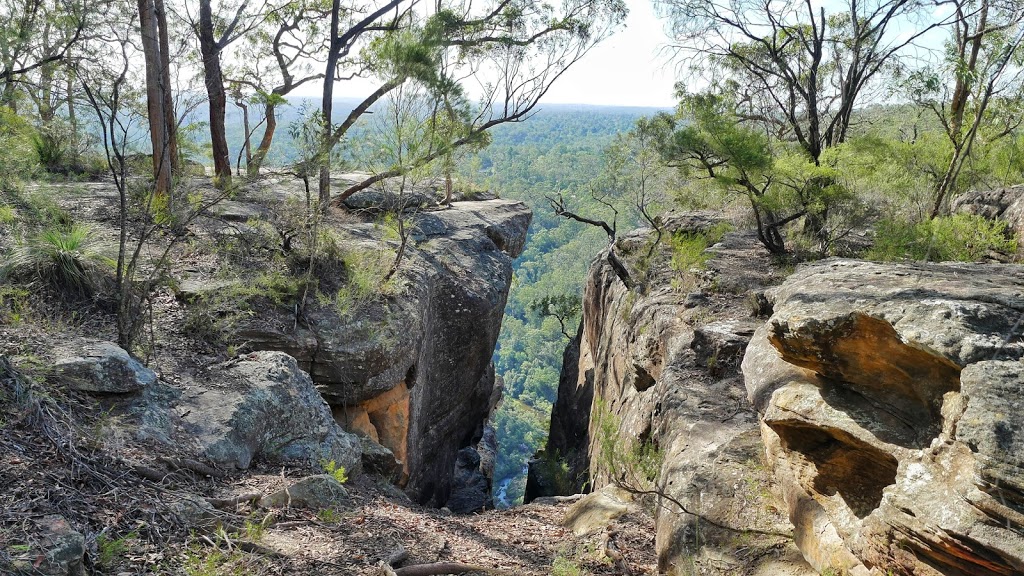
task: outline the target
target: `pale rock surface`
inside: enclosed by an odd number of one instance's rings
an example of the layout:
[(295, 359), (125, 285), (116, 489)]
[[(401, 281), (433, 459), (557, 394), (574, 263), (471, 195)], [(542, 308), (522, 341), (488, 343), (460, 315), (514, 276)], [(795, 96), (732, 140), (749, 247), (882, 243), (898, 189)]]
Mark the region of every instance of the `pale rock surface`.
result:
[[(639, 287), (629, 291), (603, 258), (592, 266), (584, 288), (582, 325), (577, 339), (567, 348), (545, 456), (567, 464), (570, 491), (586, 485), (598, 490), (619, 480), (623, 470), (610, 469), (601, 452), (607, 439), (596, 424), (599, 416), (615, 424), (614, 436), (626, 447), (641, 442), (654, 442), (663, 455), (656, 486), (635, 486), (662, 493), (667, 497), (651, 496), (648, 504), (655, 513), (655, 542), (659, 569), (667, 573), (733, 574), (755, 572), (767, 563), (780, 567), (779, 557), (797, 559), (787, 566), (798, 575), (808, 570), (788, 536), (792, 533), (776, 486), (764, 465), (756, 415), (750, 408), (738, 365), (743, 348), (760, 321), (750, 317), (747, 291), (759, 292), (772, 277), (765, 254), (751, 234), (729, 233), (710, 250), (712, 256), (705, 269), (678, 271), (670, 268), (668, 249), (646, 259), (652, 230), (640, 230), (620, 238), (616, 247), (623, 262), (632, 272)], [(710, 213), (674, 214), (665, 217), (666, 234), (705, 232), (721, 220)], [(527, 489), (530, 496), (544, 496), (557, 482), (538, 487), (539, 471), (532, 467)], [(647, 278), (637, 271), (639, 263), (647, 267)]]
[(72, 389), (92, 393), (121, 394), (137, 392), (153, 384), (157, 377), (155, 373), (130, 356), (126, 351), (111, 342), (84, 339), (73, 341), (67, 346), (57, 351), (53, 376)]
[(831, 260), (805, 266), (768, 294), (775, 314), (753, 337), (743, 362), (747, 390), (762, 419), (761, 431), (775, 478), (782, 483), (798, 546), (810, 564), (820, 570), (845, 570), (852, 574), (999, 575), (1024, 573), (1024, 476), (1021, 471), (1024, 430), (1024, 343), (1020, 337), (1024, 312), (1024, 267), (1004, 265), (934, 264), (883, 264), (846, 260)]
[(319, 510), (343, 506), (349, 499), (348, 492), (341, 483), (331, 475), (321, 474), (304, 478), (283, 489), (270, 494), (261, 499), (260, 505), (264, 507), (293, 507)]
[(252, 353), (213, 367), (197, 377), (196, 385), (186, 394), (157, 408), (148, 407), (142, 426), (157, 428), (175, 426), (173, 431), (163, 432), (163, 436), (184, 447), (192, 445), (200, 458), (222, 467), (246, 469), (256, 457), (272, 462), (295, 462), (317, 467), (324, 461), (333, 461), (355, 475), (361, 468), (361, 448), (357, 437), (342, 430), (334, 420), (327, 404), (317, 391), (308, 375), (299, 368), (295, 359), (283, 353), (266, 351)]

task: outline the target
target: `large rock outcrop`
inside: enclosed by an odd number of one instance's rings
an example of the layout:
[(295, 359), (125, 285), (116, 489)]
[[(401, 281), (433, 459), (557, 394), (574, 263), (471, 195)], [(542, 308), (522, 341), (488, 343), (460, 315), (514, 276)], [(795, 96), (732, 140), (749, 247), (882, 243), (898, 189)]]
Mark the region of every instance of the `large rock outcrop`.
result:
[(754, 335), (743, 361), (747, 391), (761, 417), (761, 432), (774, 475), (783, 487), (797, 543), (806, 560), (819, 570), (831, 569), (855, 574), (1004, 575), (1024, 573), (1024, 340), (1024, 268), (1018, 266), (951, 264), (881, 264), (847, 260), (831, 260), (801, 268), (782, 285), (767, 292), (775, 313)]
[(1010, 187), (987, 190), (973, 190), (963, 194), (954, 199), (951, 206), (952, 211), (979, 215), (992, 220), (1002, 220), (1006, 222), (1010, 231), (1016, 234), (1020, 238), (1024, 239), (1024, 184)]
[[(399, 271), (400, 293), (343, 316), (332, 306), (309, 306), (298, 323), (292, 309), (263, 310), (231, 336), (249, 349), (278, 350), (297, 358), (332, 407), (337, 420), (349, 430), (369, 437), (391, 450), (403, 465), (403, 484), (412, 498), (422, 504), (442, 506), (449, 502), (458, 451), (479, 441), (488, 416), (499, 397), (491, 359), (500, 329), (512, 273), (512, 260), (522, 251), (531, 217), (529, 208), (518, 201), (453, 202), (451, 208), (419, 213), (411, 218), (412, 235)], [(356, 223), (345, 227), (351, 237), (349, 249), (380, 250), (380, 233), (373, 223)]]
[(183, 392), (153, 389), (139, 402), (142, 419), (140, 435), (173, 444), (220, 468), (247, 469), (255, 459), (271, 462), (301, 463), (318, 469), (330, 460), (354, 474), (361, 470), (361, 447), (357, 437), (344, 431), (333, 418), (329, 407), (306, 374), (292, 357), (281, 352), (259, 351), (212, 367), (198, 375), (190, 389)]
[[(638, 287), (629, 291), (604, 257), (592, 266), (584, 288), (582, 324), (578, 338), (566, 353), (558, 397), (553, 410), (549, 441), (543, 455), (532, 463), (528, 490), (538, 496), (561, 483), (560, 490), (578, 490), (583, 484), (596, 490), (620, 478), (621, 469), (610, 469), (603, 444), (620, 441), (619, 450), (642, 441), (656, 445), (662, 453), (657, 485), (648, 487), (666, 496), (655, 500), (659, 569), (671, 573), (726, 574), (730, 573), (803, 574), (808, 572), (788, 537), (789, 527), (762, 460), (757, 419), (746, 400), (739, 363), (744, 345), (760, 322), (752, 318), (746, 292), (759, 290), (772, 276), (767, 259), (751, 234), (730, 233), (711, 250), (711, 261), (692, 270), (672, 270), (669, 250), (660, 250), (647, 260), (651, 230), (639, 230), (620, 239), (615, 248)], [(712, 214), (678, 214), (666, 219), (666, 234), (698, 234), (708, 231), (718, 220)], [(540, 469), (548, 459), (569, 465), (568, 481), (552, 482)], [(768, 566), (787, 551), (796, 561)], [(604, 432), (598, 421), (614, 423), (614, 434)]]

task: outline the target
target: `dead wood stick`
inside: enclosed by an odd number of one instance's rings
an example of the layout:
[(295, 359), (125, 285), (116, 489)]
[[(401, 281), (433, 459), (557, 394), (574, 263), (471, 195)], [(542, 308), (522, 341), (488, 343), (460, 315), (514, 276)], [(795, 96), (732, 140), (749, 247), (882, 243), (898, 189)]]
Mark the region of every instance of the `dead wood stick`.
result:
[(232, 508), (243, 502), (252, 502), (261, 499), (263, 495), (261, 493), (253, 492), (248, 492), (229, 498), (217, 498), (207, 497), (205, 499), (209, 504), (218, 509)]
[(409, 555), (408, 551), (404, 547), (399, 545), (397, 549), (388, 556), (385, 561), (387, 565), (391, 566), (395, 566), (403, 562), (408, 559)]
[(176, 468), (195, 472), (205, 476), (221, 479), (227, 477), (225, 472), (195, 460), (184, 458), (179, 458), (159, 457), (158, 460)]
[(619, 572), (627, 576), (631, 576), (634, 574), (626, 562), (624, 556), (618, 547), (615, 541), (615, 536), (617, 535), (617, 531), (608, 528), (602, 537), (602, 547), (606, 556), (612, 560)]
[(499, 570), (453, 562), (438, 562), (434, 563), (413, 565), (401, 568), (394, 571), (395, 576), (435, 576), (447, 574), (462, 574), (474, 572), (482, 572), (492, 574), (507, 574), (506, 572)]

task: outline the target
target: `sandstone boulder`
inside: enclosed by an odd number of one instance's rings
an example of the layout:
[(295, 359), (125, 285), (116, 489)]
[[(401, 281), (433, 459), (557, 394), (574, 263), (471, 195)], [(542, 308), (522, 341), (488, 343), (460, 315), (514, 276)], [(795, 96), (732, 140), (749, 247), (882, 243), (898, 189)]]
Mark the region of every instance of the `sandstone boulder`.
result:
[(1024, 476), (1022, 472), (1024, 367), (1020, 320), (1024, 315), (1024, 268), (1005, 265), (932, 264), (882, 264), (845, 260), (831, 260), (801, 268), (781, 286), (767, 292), (775, 311), (769, 322), (757, 331), (742, 362), (748, 393), (761, 416), (762, 434), (776, 479), (782, 482), (799, 549), (813, 567), (867, 574), (922, 574), (991, 575), (1024, 573), (1024, 537), (1019, 527), (1024, 517)]
[[(757, 419), (747, 400), (738, 358), (755, 328), (745, 290), (762, 290), (773, 274), (753, 234), (730, 233), (708, 251), (710, 258), (705, 269), (679, 271), (670, 266), (670, 250), (657, 250), (648, 258), (652, 230), (629, 233), (617, 245), (625, 265), (635, 272), (637, 287), (628, 290), (607, 261), (599, 260), (592, 266), (584, 287), (582, 327), (566, 352), (545, 455), (531, 464), (530, 496), (546, 494), (563, 487), (599, 489), (623, 480), (634, 488), (665, 495), (652, 498), (659, 571), (670, 574), (755, 574), (770, 562), (780, 573), (786, 573), (774, 559), (788, 551), (795, 553), (783, 504), (764, 465)], [(658, 448), (657, 479), (650, 483), (630, 468), (630, 457), (615, 457), (643, 443)], [(705, 213), (674, 214), (662, 218), (669, 231), (690, 234), (704, 233), (721, 220)], [(558, 469), (565, 463), (565, 480), (541, 477), (545, 469)], [(804, 575), (808, 567), (801, 561), (781, 563)], [(686, 287), (701, 297), (688, 298)]]
[(54, 365), (54, 377), (74, 390), (96, 393), (113, 393), (120, 394), (136, 392), (152, 384), (157, 379), (156, 374), (133, 358), (124, 350), (115, 344), (109, 342), (92, 340), (80, 340), (60, 351)]
[(306, 508), (318, 510), (343, 506), (348, 501), (348, 492), (340, 482), (330, 475), (321, 474), (304, 478), (292, 484), (286, 488), (270, 494), (261, 499), (260, 505), (264, 507), (289, 507)]
[[(336, 419), (349, 430), (370, 437), (388, 449), (403, 463), (403, 486), (418, 503), (443, 507), (449, 498), (458, 450), (476, 443), (482, 435), (482, 427), (496, 401), (492, 357), (501, 324), (512, 273), (512, 260), (522, 251), (531, 214), (527, 206), (517, 201), (454, 202), (451, 208), (417, 214), (410, 221), (411, 238), (400, 272), (403, 293), (341, 317), (334, 307), (309, 306), (297, 325), (293, 310), (262, 310), (252, 322), (243, 323), (230, 339), (251, 349), (281, 350), (295, 357), (333, 408)], [(379, 248), (372, 224), (357, 224), (349, 231), (369, 248)]]
[(979, 215), (989, 219), (1006, 221), (1010, 230), (1020, 238), (1024, 240), (1024, 184), (1010, 187), (988, 190), (973, 190), (963, 194), (954, 199), (951, 206), (952, 211)]
[(273, 461), (296, 461), (318, 466), (321, 461), (334, 461), (353, 474), (360, 470), (361, 451), (357, 437), (343, 431), (332, 418), (329, 407), (317, 391), (308, 375), (299, 368), (295, 359), (281, 352), (256, 352), (214, 367), (205, 374), (199, 393), (185, 399), (176, 409), (183, 414), (181, 419), (184, 429), (197, 440), (202, 456), (216, 464), (246, 469), (255, 457)]
[(65, 518), (58, 516), (47, 516), (34, 521), (38, 532), (38, 539), (25, 554), (15, 556), (12, 563), (16, 574), (48, 576), (85, 576), (86, 572), (84, 566), (85, 544), (84, 536), (72, 528)]

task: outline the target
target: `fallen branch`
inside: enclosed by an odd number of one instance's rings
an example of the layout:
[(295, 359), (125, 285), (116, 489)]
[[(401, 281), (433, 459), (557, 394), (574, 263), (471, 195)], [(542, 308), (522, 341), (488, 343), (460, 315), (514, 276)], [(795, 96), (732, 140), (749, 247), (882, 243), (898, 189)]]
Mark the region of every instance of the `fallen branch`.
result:
[(202, 475), (218, 479), (226, 478), (227, 474), (225, 472), (192, 459), (182, 458), (159, 457), (158, 460), (172, 467), (178, 469), (191, 471)]
[(397, 569), (392, 572), (396, 576), (434, 576), (450, 574), (462, 574), (476, 572), (481, 572), (493, 574), (508, 574), (503, 571), (476, 566), (453, 562), (437, 562), (435, 563), (414, 565)]
[(255, 492), (248, 492), (229, 498), (213, 498), (207, 497), (205, 499), (209, 504), (218, 509), (227, 509), (236, 507), (238, 504), (258, 501), (262, 498), (263, 494)]

